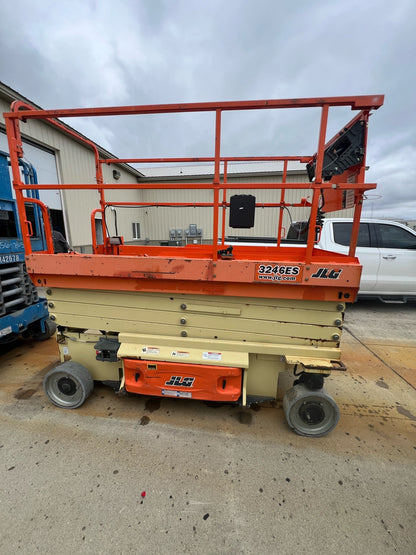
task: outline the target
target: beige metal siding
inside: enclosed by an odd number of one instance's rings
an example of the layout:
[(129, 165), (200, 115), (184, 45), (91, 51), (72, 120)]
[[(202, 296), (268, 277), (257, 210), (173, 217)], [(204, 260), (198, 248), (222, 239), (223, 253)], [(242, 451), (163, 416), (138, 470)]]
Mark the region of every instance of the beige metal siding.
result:
[[(198, 228), (203, 228), (203, 238), (212, 238), (212, 208), (206, 208), (190, 207), (186, 208), (178, 207), (151, 207), (143, 211), (143, 219), (144, 225), (147, 231), (147, 237), (153, 241), (167, 240), (169, 237), (169, 229), (182, 229), (184, 234), (190, 224), (196, 224)], [(212, 191), (202, 189), (200, 190), (185, 191), (177, 190), (149, 190), (143, 191), (143, 199), (147, 202), (157, 203), (164, 202), (213, 202), (213, 195)], [(202, 179), (194, 182), (204, 182)]]
[[(175, 208), (151, 207), (144, 211), (143, 218), (149, 238), (154, 241), (167, 240), (169, 236), (169, 229), (186, 229), (191, 224), (195, 224), (203, 230), (203, 240), (211, 240), (213, 235), (213, 226), (212, 209), (194, 207), (186, 208)], [(277, 236), (277, 228), (279, 216), (279, 208), (256, 208), (255, 225), (252, 229), (233, 229), (228, 226), (229, 211), (226, 211), (226, 235), (273, 237)], [(162, 202), (213, 202), (213, 193), (204, 189), (187, 191), (167, 190), (143, 191), (143, 199), (156, 204)], [(227, 201), (233, 194), (255, 194), (257, 203), (279, 202), (281, 197), (281, 190), (260, 189), (253, 191), (242, 189), (240, 190), (227, 190)], [(287, 233), (291, 221), (305, 220), (309, 218), (310, 208), (289, 207), (283, 211), (283, 226)], [(278, 183), (282, 181), (282, 175), (277, 174), (257, 176), (254, 174), (250, 176), (234, 176), (228, 178), (228, 182), (251, 182)], [(308, 201), (312, 201), (312, 190), (286, 190), (284, 199), (286, 203), (298, 203), (302, 197), (306, 197)], [(308, 183), (308, 176), (304, 173), (289, 173), (287, 177), (287, 183)], [(351, 209), (335, 213), (339, 217), (350, 217), (354, 213)], [(203, 178), (194, 178), (192, 183), (210, 183), (213, 179)], [(180, 180), (162, 180), (167, 183), (176, 183)], [(221, 219), (222, 215), (220, 211), (219, 235), (221, 232)], [(222, 200), (222, 191), (219, 198)], [(140, 181), (145, 182), (145, 178)]]
[[(265, 237), (277, 237), (277, 231), (280, 208), (256, 208), (255, 219), (255, 226), (250, 229), (235, 229), (226, 227), (226, 234), (231, 235)], [(256, 198), (256, 204), (281, 202), (281, 190), (261, 189), (252, 191), (248, 190), (236, 190), (230, 194), (253, 194)], [(283, 212), (283, 226), (287, 232), (290, 225), (289, 209), (293, 221), (299, 220), (308, 217), (309, 209), (291, 207)], [(254, 176), (250, 176), (239, 178), (229, 178), (228, 181), (253, 182), (278, 183), (282, 183), (282, 175), (277, 174), (258, 177)], [(284, 202), (289, 203), (299, 202), (301, 197), (308, 197), (308, 200), (312, 200), (312, 191), (308, 192), (304, 190), (289, 190), (284, 191)], [(309, 182), (305, 171), (301, 173), (288, 173), (286, 181), (289, 183)]]

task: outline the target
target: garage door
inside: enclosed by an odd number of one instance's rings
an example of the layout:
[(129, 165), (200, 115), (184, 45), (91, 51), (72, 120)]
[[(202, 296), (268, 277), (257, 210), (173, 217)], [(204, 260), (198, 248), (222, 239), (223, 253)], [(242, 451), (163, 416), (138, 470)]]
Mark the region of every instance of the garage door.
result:
[[(24, 155), (25, 160), (33, 165), (37, 173), (39, 183), (59, 183), (56, 161), (54, 151), (38, 147), (23, 141)], [(60, 191), (48, 190), (39, 191), (41, 201), (54, 210), (62, 210)], [(4, 132), (0, 132), (0, 150), (9, 152), (7, 138)]]

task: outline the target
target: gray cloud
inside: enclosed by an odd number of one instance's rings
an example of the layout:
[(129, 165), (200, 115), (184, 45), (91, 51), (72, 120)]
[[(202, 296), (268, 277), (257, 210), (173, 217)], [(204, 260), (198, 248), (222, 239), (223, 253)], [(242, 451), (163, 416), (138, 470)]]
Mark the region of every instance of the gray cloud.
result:
[[(367, 0), (276, 1), (272, 0), (212, 0), (208, 2), (156, 0), (84, 1), (79, 0), (65, 1), (39, 0), (35, 7), (27, 0), (17, 0), (2, 5), (2, 32), (0, 36), (0, 79), (45, 108), (158, 103), (367, 94), (386, 94), (385, 105), (371, 117), (368, 156), (368, 180), (379, 182), (378, 198), (368, 198), (364, 211), (377, 215), (416, 218), (414, 170), (416, 160), (415, 117), (413, 93), (415, 81), (414, 62), (416, 51), (413, 28), (416, 17), (416, 4), (411, 0)], [(211, 115), (184, 115), (133, 117), (123, 124), (113, 118), (69, 122), (118, 156), (195, 156), (213, 154), (213, 119)], [(234, 114), (225, 114), (223, 124), (223, 152), (228, 155), (295, 154), (312, 154), (316, 147), (318, 112), (297, 111), (289, 114), (285, 112), (254, 112), (238, 117)], [(328, 138), (352, 117), (351, 111), (339, 110), (330, 118)]]

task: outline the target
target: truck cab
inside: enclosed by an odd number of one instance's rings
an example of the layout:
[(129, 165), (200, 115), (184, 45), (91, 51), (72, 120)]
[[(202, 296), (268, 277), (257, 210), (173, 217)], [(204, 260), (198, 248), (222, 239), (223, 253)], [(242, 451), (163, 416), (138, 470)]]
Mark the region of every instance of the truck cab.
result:
[[(0, 345), (14, 340), (20, 335), (30, 335), (38, 339), (46, 339), (54, 333), (55, 327), (48, 318), (47, 303), (45, 299), (40, 298), (37, 290), (26, 271), (25, 254), (15, 200), (10, 180), (8, 156), (6, 152), (0, 151)], [(35, 252), (45, 249), (45, 239), (42, 229), (40, 213), (38, 207), (34, 204), (27, 203), (27, 224), (31, 231), (31, 245)], [(22, 175), (27, 184), (36, 184), (36, 173), (33, 166), (21, 160)], [(31, 191), (32, 198), (37, 198), (37, 191)]]
[[(356, 253), (363, 267), (359, 292), (359, 297), (377, 297), (384, 301), (416, 299), (416, 232), (403, 224), (393, 221), (378, 219), (368, 219), (362, 218), (360, 224)], [(317, 247), (322, 249), (347, 255), (349, 247), (352, 225), (352, 219), (344, 218), (329, 218), (324, 221)]]

